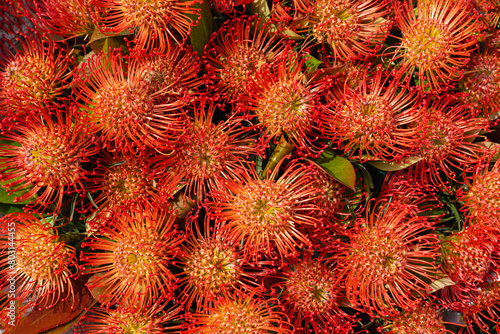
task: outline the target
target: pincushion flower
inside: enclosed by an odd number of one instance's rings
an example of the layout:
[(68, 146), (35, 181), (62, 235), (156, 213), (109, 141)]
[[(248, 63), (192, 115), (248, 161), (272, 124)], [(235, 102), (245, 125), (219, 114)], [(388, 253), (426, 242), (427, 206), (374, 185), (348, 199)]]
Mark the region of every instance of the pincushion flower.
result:
[[(0, 179), (9, 193), (14, 193), (22, 190), (23, 194), (15, 198), (14, 202), (21, 202), (32, 199), (34, 203), (28, 207), (32, 209), (37, 207), (42, 210), (47, 209), (56, 213), (60, 210), (64, 194), (78, 193), (83, 194), (85, 190), (83, 183), (90, 173), (83, 166), (92, 156), (98, 152), (98, 147), (94, 145), (95, 140), (91, 131), (84, 124), (80, 114), (73, 105), (62, 108), (53, 109), (38, 109), (36, 115), (32, 113), (12, 125), (12, 130), (3, 133), (3, 138), (13, 142), (0, 144)], [(39, 198), (33, 199), (38, 192)]]
[(186, 334), (234, 334), (239, 333), (265, 334), (269, 333), (286, 334), (292, 333), (288, 320), (284, 314), (280, 311), (278, 300), (274, 299), (263, 300), (258, 298), (251, 294), (245, 294), (241, 291), (233, 299), (225, 298), (220, 298), (214, 307), (210, 308), (208, 313), (204, 314), (192, 314), (189, 319), (191, 323), (189, 329), (183, 332)]
[(30, 111), (32, 108), (43, 107), (56, 98), (61, 96), (68, 86), (71, 75), (70, 66), (72, 62), (66, 48), (45, 35), (33, 34), (22, 39), (19, 51), (14, 55), (9, 50), (5, 51), (5, 58), (0, 60), (0, 110), (3, 116), (8, 120), (17, 113)]
[(222, 13), (228, 14), (232, 14), (235, 9), (235, 7), (252, 3), (255, 0), (211, 0), (212, 5), (214, 6), (216, 10)]
[(273, 257), (275, 252), (279, 258), (296, 255), (296, 247), (307, 247), (311, 245), (311, 241), (307, 235), (299, 230), (304, 229), (315, 229), (321, 222), (313, 213), (319, 209), (314, 203), (316, 192), (309, 185), (308, 180), (303, 172), (290, 165), (280, 177), (276, 179), (278, 168), (264, 179), (260, 179), (253, 166), (249, 166), (248, 170), (243, 170), (225, 183), (225, 188), (212, 191), (207, 202), (207, 206), (210, 211), (210, 216), (218, 222), (219, 227), (217, 228), (223, 237), (236, 243), (242, 242), (245, 258), (258, 258), (262, 253)]
[(149, 51), (156, 50), (162, 53), (169, 46), (176, 44), (182, 44), (188, 38), (191, 27), (197, 24), (200, 17), (199, 10), (195, 5), (201, 2), (197, 0), (190, 1), (186, 0), (101, 0), (93, 0), (93, 5), (98, 7), (102, 13), (96, 23), (97, 27), (105, 34), (117, 34), (126, 30), (136, 32), (133, 40), (137, 49), (145, 49)]
[(484, 155), (484, 149), (481, 145), (472, 142), (477, 136), (480, 131), (488, 129), (488, 123), (486, 119), (474, 116), (474, 111), (467, 105), (459, 102), (457, 96), (445, 94), (439, 97), (426, 99), (423, 106), (424, 118), (419, 122), (418, 126), (422, 138), (418, 148), (418, 156), (423, 159), (415, 165), (417, 176), (424, 182), (428, 182), (438, 187), (443, 186), (448, 187), (448, 179), (459, 182), (457, 174), (467, 168), (481, 163)]
[(399, 88), (399, 77), (394, 77), (379, 68), (372, 78), (368, 76), (368, 67), (364, 71), (360, 86), (352, 87), (348, 85), (335, 85), (325, 94), (328, 105), (318, 117), (318, 127), (322, 130), (324, 137), (331, 140), (352, 157), (362, 161), (373, 160), (399, 161), (412, 154), (418, 142), (416, 136), (417, 130), (411, 123), (416, 122), (423, 116), (418, 111), (417, 106), (419, 99), (414, 90), (403, 90)]
[(93, 280), (86, 285), (90, 288), (99, 287), (103, 291), (101, 302), (107, 305), (119, 304), (120, 306), (133, 305), (146, 308), (156, 303), (166, 303), (172, 298), (172, 294), (176, 287), (177, 280), (169, 267), (179, 252), (183, 236), (175, 228), (173, 224), (175, 217), (165, 210), (145, 208), (143, 210), (127, 211), (112, 216), (112, 223), (102, 227), (99, 233), (99, 237), (91, 237), (86, 240), (85, 245), (89, 249), (82, 254), (82, 260), (84, 264), (84, 273), (97, 274)]
[(73, 280), (79, 273), (74, 247), (66, 245), (64, 241), (59, 241), (57, 230), (44, 220), (40, 220), (34, 215), (23, 213), (12, 213), (0, 219), (0, 230), (2, 234), (0, 241), (0, 248), (2, 252), (0, 259), (0, 283), (1, 288), (8, 286), (12, 273), (15, 272), (16, 298), (20, 301), (28, 301), (29, 305), (50, 308), (60, 301), (73, 297)]
[(316, 43), (325, 46), (325, 53), (331, 52), (331, 57), (338, 61), (345, 61), (363, 58), (376, 53), (380, 49), (392, 26), (392, 21), (386, 18), (391, 11), (387, 0), (369, 0), (365, 1), (347, 0), (337, 0), (333, 1), (321, 0), (293, 0), (291, 9), (287, 10), (283, 3), (278, 3), (275, 7), (274, 21), (278, 24), (288, 21), (285, 27), (299, 34), (306, 33), (314, 39)]
[(257, 70), (249, 82), (246, 94), (242, 96), (242, 101), (240, 108), (244, 114), (244, 118), (255, 119), (262, 131), (261, 141), (264, 146), (268, 145), (272, 138), (278, 138), (285, 134), (289, 142), (293, 144), (306, 154), (320, 152), (321, 148), (315, 146), (312, 140), (308, 138), (316, 127), (314, 119), (317, 112), (321, 107), (319, 99), (322, 94), (322, 82), (312, 78), (308, 79), (304, 70), (306, 58), (293, 53), (277, 58), (272, 65), (265, 64)]
[(89, 61), (88, 75), (84, 65), (80, 70), (76, 85), (75, 92), (82, 101), (81, 107), (87, 112), (88, 120), (98, 131), (102, 131), (102, 140), (105, 148), (112, 151), (116, 149), (129, 152), (134, 152), (150, 147), (169, 145), (170, 141), (175, 141), (182, 132), (186, 122), (185, 113), (181, 108), (185, 103), (184, 96), (180, 95), (176, 101), (171, 101), (167, 104), (159, 104), (154, 100), (161, 95), (171, 91), (171, 84), (159, 90), (151, 91), (151, 85), (145, 77), (148, 72), (142, 63), (141, 59), (132, 57), (128, 59), (128, 67), (125, 63), (119, 51), (111, 53), (102, 53)]
[(213, 34), (205, 49), (203, 61), (208, 71), (213, 73), (215, 77), (210, 86), (215, 92), (232, 103), (237, 101), (241, 95), (246, 93), (248, 81), (263, 64), (272, 63), (281, 55), (287, 53), (291, 48), (291, 42), (286, 41), (273, 31), (271, 25), (264, 23), (260, 29), (261, 20), (254, 17), (240, 17), (224, 23), (217, 33)]
[(354, 317), (350, 316), (338, 307), (343, 297), (341, 293), (342, 288), (338, 283), (337, 274), (331, 263), (322, 256), (313, 259), (308, 253), (303, 253), (303, 257), (291, 260), (286, 265), (284, 269), (280, 270), (284, 279), (271, 288), (276, 290), (276, 294), (283, 293), (281, 298), (286, 314), (291, 318), (295, 329), (294, 333), (336, 333), (340, 334), (353, 332), (352, 328)]
[(465, 65), (469, 62), (471, 56), (477, 45), (477, 36), (479, 32), (478, 17), (469, 0), (418, 0), (416, 8), (413, 7), (413, 0), (404, 0), (401, 4), (394, 0), (394, 8), (396, 16), (396, 22), (402, 33), (401, 41), (393, 60), (401, 59), (401, 72), (404, 78), (411, 79), (412, 75), (416, 74), (421, 92), (431, 92), (435, 93), (446, 90), (455, 81), (459, 80), (463, 74)]
[(386, 316), (397, 313), (397, 307), (405, 308), (410, 307), (416, 303), (416, 297), (427, 294), (430, 290), (428, 283), (438, 278), (437, 266), (433, 262), (439, 255), (439, 241), (436, 236), (430, 233), (434, 230), (434, 226), (423, 217), (412, 215), (410, 209), (400, 205), (393, 205), (389, 202), (383, 211), (378, 213), (367, 210), (366, 217), (356, 219), (354, 228), (346, 231), (349, 241), (343, 241), (339, 252), (333, 255), (331, 260), (337, 262), (338, 274), (345, 283), (345, 291), (347, 299), (352, 303), (354, 308), (361, 310), (371, 315), (376, 314)]
[(165, 155), (159, 155), (153, 161), (157, 161), (156, 170), (169, 170), (162, 178), (162, 184), (170, 184), (174, 186), (180, 183), (187, 184), (184, 193), (198, 203), (202, 203), (206, 192), (212, 190), (223, 189), (225, 179), (230, 178), (236, 174), (246, 163), (248, 156), (257, 152), (256, 140), (251, 138), (252, 132), (255, 128), (251, 125), (242, 127), (239, 119), (230, 117), (225, 121), (216, 124), (212, 123), (216, 110), (216, 105), (207, 101), (203, 101), (194, 105), (194, 117), (186, 127), (183, 134), (170, 152)]

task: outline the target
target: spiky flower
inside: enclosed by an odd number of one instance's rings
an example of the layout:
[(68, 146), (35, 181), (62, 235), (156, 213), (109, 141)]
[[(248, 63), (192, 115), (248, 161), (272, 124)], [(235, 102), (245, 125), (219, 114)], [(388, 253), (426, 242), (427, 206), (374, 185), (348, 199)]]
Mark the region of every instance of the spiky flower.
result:
[(295, 329), (294, 333), (316, 333), (320, 334), (333, 333), (351, 333), (353, 318), (342, 311), (339, 307), (340, 302), (343, 297), (341, 293), (341, 287), (337, 282), (337, 274), (329, 261), (322, 256), (314, 260), (309, 254), (304, 253), (302, 259), (298, 258), (288, 262), (285, 269), (280, 270), (284, 276), (284, 280), (273, 286), (277, 293), (282, 293), (283, 306), (285, 307), (285, 313), (288, 314), (294, 325)]
[(262, 130), (262, 139), (263, 145), (267, 145), (273, 138), (278, 138), (283, 135), (287, 136), (290, 142), (306, 153), (318, 152), (321, 148), (315, 148), (312, 142), (308, 137), (316, 129), (315, 118), (317, 111), (320, 107), (319, 98), (322, 94), (321, 83), (314, 78), (307, 79), (305, 71), (305, 63), (307, 58), (291, 53), (278, 58), (272, 65), (265, 64), (257, 71), (249, 82), (247, 90), (247, 94), (243, 95), (243, 102), (240, 107), (246, 118), (251, 119), (255, 118)]
[(466, 331), (471, 334), (477, 333), (474, 329), (474, 325), (478, 325), (481, 331), (488, 332), (493, 331), (498, 326), (498, 322), (500, 318), (500, 282), (495, 280), (491, 282), (486, 282), (480, 286), (478, 289), (469, 294), (467, 301), (453, 306), (462, 313), (463, 319), (467, 326), (466, 329), (461, 329), (460, 334)]
[(84, 168), (84, 164), (99, 150), (94, 144), (93, 134), (85, 125), (75, 106), (68, 106), (63, 109), (59, 108), (53, 110), (39, 109), (36, 114), (30, 114), (18, 122), (14, 123), (11, 131), (4, 132), (3, 137), (12, 142), (0, 144), (0, 179), (10, 194), (22, 190), (22, 195), (14, 199), (15, 202), (22, 202), (33, 198), (39, 192), (39, 197), (35, 199), (32, 208), (36, 206), (56, 212), (60, 210), (64, 194), (76, 192), (82, 194), (85, 190), (83, 183), (90, 173)]
[(396, 59), (401, 59), (402, 73), (409, 80), (414, 73), (418, 78), (418, 82), (421, 92), (437, 92), (445, 90), (450, 86), (451, 82), (460, 79), (473, 51), (476, 47), (479, 30), (478, 24), (478, 18), (469, 0), (418, 0), (415, 9), (412, 0), (404, 0), (402, 4), (395, 4), (396, 21), (402, 33), (401, 43), (395, 56)]
[(0, 260), (0, 283), (2, 288), (10, 285), (12, 276), (14, 274), (16, 298), (20, 301), (26, 301), (32, 306), (36, 305), (48, 308), (53, 306), (60, 301), (73, 297), (73, 278), (79, 274), (74, 248), (66, 245), (64, 241), (59, 241), (57, 230), (51, 226), (49, 222), (39, 219), (33, 215), (24, 213), (11, 213), (0, 220), (0, 230), (2, 234), (0, 241), (0, 249), (2, 253)]
[(165, 210), (145, 208), (141, 210), (137, 210), (114, 215), (112, 224), (102, 227), (98, 236), (86, 239), (85, 246), (90, 249), (82, 254), (82, 259), (85, 273), (96, 274), (95, 279), (88, 283), (89, 288), (99, 287), (102, 291), (102, 302), (108, 305), (118, 304), (123, 306), (127, 303), (147, 308), (156, 302), (161, 303), (169, 301), (176, 286), (177, 280), (169, 267), (179, 251), (183, 236), (175, 228), (173, 224), (175, 217)]
[(260, 28), (261, 20), (254, 17), (240, 17), (224, 23), (217, 33), (213, 34), (205, 49), (203, 60), (208, 70), (214, 73), (215, 77), (212, 86), (216, 93), (220, 94), (231, 102), (237, 101), (240, 95), (245, 93), (249, 80), (263, 64), (272, 63), (282, 54), (287, 53), (291, 43), (284, 40), (276, 33), (272, 31), (272, 26), (264, 24)]
[(147, 76), (149, 72), (148, 68), (143, 66), (142, 58), (138, 57), (127, 58), (128, 66), (124, 61), (120, 52), (116, 51), (112, 53), (102, 53), (89, 61), (88, 75), (84, 66), (82, 67), (78, 77), (75, 92), (82, 101), (81, 107), (87, 111), (88, 120), (97, 130), (102, 131), (102, 139), (105, 146), (110, 150), (118, 149), (124, 151), (134, 152), (150, 147), (169, 145), (170, 141), (175, 141), (182, 132), (186, 123), (185, 112), (180, 109), (186, 101), (182, 95), (175, 101), (171, 101), (167, 104), (158, 104), (156, 99), (171, 88), (171, 84), (159, 90), (151, 90), (151, 83)]
[(306, 247), (312, 245), (309, 237), (300, 230), (304, 228), (314, 228), (321, 223), (315, 216), (313, 212), (320, 209), (313, 203), (317, 192), (310, 187), (303, 172), (298, 170), (292, 164), (276, 181), (277, 169), (270, 175), (264, 179), (260, 179), (252, 165), (248, 170), (243, 170), (232, 179), (227, 181), (224, 188), (211, 193), (207, 205), (210, 210), (210, 215), (218, 222), (221, 235), (237, 243), (242, 242), (244, 249), (245, 257), (258, 257), (261, 252), (272, 256), (275, 250), (280, 258), (296, 254), (296, 247)]
[(480, 131), (488, 129), (488, 123), (486, 119), (474, 116), (474, 111), (467, 105), (459, 102), (457, 96), (445, 94), (439, 97), (425, 99), (423, 107), (424, 116), (417, 126), (420, 132), (421, 141), (418, 148), (418, 156), (423, 159), (416, 164), (417, 177), (424, 182), (428, 181), (438, 187), (448, 185), (448, 179), (458, 182), (457, 174), (468, 167), (476, 165), (480, 162), (484, 154), (484, 148), (480, 145), (472, 142), (477, 136)]
[(435, 228), (425, 218), (410, 214), (412, 209), (399, 205), (393, 205), (389, 202), (381, 213), (367, 211), (366, 218), (356, 219), (354, 228), (346, 231), (349, 241), (344, 243), (339, 252), (333, 256), (332, 261), (337, 261), (338, 275), (344, 278), (345, 284), (346, 296), (353, 306), (369, 314), (388, 315), (397, 313), (397, 307), (407, 308), (416, 303), (416, 297), (424, 295), (430, 290), (428, 282), (436, 279), (438, 274), (437, 268), (433, 261), (439, 254), (439, 239), (430, 233)]
[[(232, 117), (216, 125), (212, 122), (216, 108), (215, 104), (205, 101), (194, 106), (194, 116), (177, 143), (167, 155), (159, 155), (155, 161), (159, 161), (155, 169), (162, 170), (169, 169), (169, 173), (164, 174), (166, 178), (161, 179), (163, 184), (169, 183), (174, 186), (179, 183), (187, 184), (185, 194), (199, 203), (203, 202), (206, 191), (223, 189), (224, 180), (233, 176), (244, 166), (249, 155), (256, 153), (256, 140), (249, 136), (255, 128), (252, 126), (242, 127), (238, 119)], [(173, 174), (173, 181), (169, 180)]]
[(195, 5), (201, 1), (195, 0), (111, 0), (94, 0), (93, 4), (98, 7), (103, 14), (98, 19), (96, 24), (100, 30), (107, 34), (116, 34), (128, 30), (132, 32), (136, 30), (136, 35), (133, 40), (137, 49), (157, 50), (162, 53), (168, 47), (174, 44), (182, 44), (188, 37), (190, 32), (191, 26), (196, 25), (200, 17), (199, 10)]
[(414, 90), (405, 91), (399, 88), (399, 78), (386, 73), (379, 67), (377, 72), (372, 76), (368, 76), (368, 68), (364, 69), (363, 76), (359, 86), (342, 85), (334, 86), (326, 94), (328, 106), (318, 119), (319, 126), (322, 130), (324, 136), (340, 146), (345, 152), (349, 152), (351, 159), (355, 157), (361, 160), (374, 160), (383, 159), (389, 161), (398, 161), (410, 155), (415, 148), (417, 141), (416, 136), (417, 130), (412, 124), (420, 119), (422, 115), (417, 110), (418, 98)]
[(325, 0), (293, 0), (290, 14), (283, 3), (276, 6), (274, 19), (279, 25), (286, 21), (290, 21), (285, 27), (297, 33), (309, 33), (317, 43), (326, 46), (325, 53), (331, 52), (331, 57), (338, 61), (354, 60), (358, 58), (364, 58), (379, 51), (392, 26), (392, 21), (387, 18), (390, 8), (386, 0), (370, 0), (366, 1), (346, 0), (329, 1)]
[(34, 34), (22, 37), (20, 50), (14, 55), (6, 50), (6, 59), (0, 59), (0, 110), (4, 117), (12, 117), (17, 113), (29, 111), (33, 107), (43, 107), (52, 100), (60, 96), (68, 86), (71, 73), (68, 69), (71, 63), (71, 59), (66, 49), (52, 39), (40, 34)]
[(240, 291), (234, 299), (226, 298), (220, 298), (214, 307), (209, 309), (209, 312), (205, 314), (193, 314), (190, 318), (191, 324), (190, 328), (182, 333), (189, 334), (197, 333), (202, 334), (265, 334), (270, 333), (287, 334), (292, 332), (287, 318), (279, 309), (279, 302), (275, 299), (261, 300), (250, 294), (245, 294)]
[[(211, 0), (210, 2), (212, 3), (216, 10), (222, 13), (228, 14), (232, 14), (235, 9), (235, 7), (252, 3), (255, 0)], [(238, 13), (238, 11), (235, 12)]]

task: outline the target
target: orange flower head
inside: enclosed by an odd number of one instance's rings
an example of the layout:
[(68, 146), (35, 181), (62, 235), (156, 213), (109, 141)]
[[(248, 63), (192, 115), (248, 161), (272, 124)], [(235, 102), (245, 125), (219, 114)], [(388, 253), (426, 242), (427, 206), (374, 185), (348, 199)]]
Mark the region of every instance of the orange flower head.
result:
[(92, 237), (87, 239), (85, 245), (92, 250), (83, 253), (84, 273), (97, 274), (95, 280), (86, 284), (91, 288), (97, 287), (102, 288), (103, 303), (107, 305), (118, 304), (122, 306), (127, 304), (148, 307), (157, 302), (168, 302), (176, 288), (177, 280), (169, 267), (179, 252), (183, 236), (174, 228), (173, 223), (176, 217), (163, 210), (146, 208), (145, 209), (112, 214), (113, 219), (112, 223), (102, 227), (99, 233), (100, 237)]
[(205, 49), (203, 60), (209, 72), (212, 72), (215, 77), (211, 87), (215, 92), (233, 103), (237, 101), (241, 95), (246, 93), (249, 80), (262, 65), (267, 63), (271, 64), (282, 54), (287, 53), (292, 43), (284, 40), (276, 33), (272, 32), (272, 28), (268, 23), (259, 28), (260, 20), (254, 17), (240, 17), (224, 23), (217, 33), (213, 34)]
[[(63, 299), (73, 298), (73, 278), (78, 275), (78, 267), (75, 255), (75, 249), (58, 240), (57, 230), (44, 220), (38, 220), (34, 215), (23, 213), (11, 213), (0, 220), (2, 235), (0, 242), (0, 248), (3, 254), (0, 260), (0, 266), (4, 269), (0, 270), (0, 282), (2, 282), (2, 288), (9, 284), (9, 279), (15, 274), (16, 286), (15, 292), (17, 300), (22, 301), (27, 300), (30, 305), (41, 305), (49, 309)], [(15, 258), (7, 256), (12, 254), (15, 250)]]
[(314, 228), (321, 223), (311, 212), (319, 209), (313, 202), (316, 190), (310, 188), (304, 173), (290, 166), (278, 180), (273, 179), (276, 175), (276, 171), (267, 178), (261, 180), (251, 165), (250, 170), (245, 170), (240, 173), (232, 180), (227, 180), (225, 188), (211, 193), (207, 205), (210, 210), (210, 215), (218, 222), (220, 234), (237, 243), (243, 242), (245, 257), (258, 257), (260, 253), (273, 254), (275, 250), (280, 258), (296, 254), (296, 247), (306, 247), (311, 245), (310, 239), (298, 229), (307, 227)]
[(344, 243), (340, 252), (334, 255), (332, 260), (337, 261), (339, 277), (343, 277), (345, 282), (346, 297), (355, 307), (369, 314), (390, 315), (398, 312), (396, 307), (407, 308), (415, 303), (416, 296), (425, 295), (430, 289), (427, 282), (437, 279), (438, 275), (437, 266), (431, 261), (439, 256), (439, 239), (430, 233), (435, 228), (422, 217), (411, 215), (411, 209), (388, 203), (382, 212), (378, 213), (367, 211), (366, 218), (358, 218), (355, 222), (355, 227), (346, 233), (351, 241)]
[(126, 30), (137, 31), (133, 40), (137, 49), (145, 49), (149, 51), (157, 50), (161, 53), (165, 51), (168, 47), (174, 44), (182, 44), (188, 38), (191, 26), (195, 26), (200, 17), (199, 10), (195, 7), (201, 1), (169, 0), (94, 0), (93, 4), (101, 9), (102, 14), (97, 20), (96, 26), (106, 34), (116, 34)]
[(405, 310), (395, 316), (383, 319), (389, 322), (384, 328), (388, 334), (412, 334), (416, 333), (443, 334), (450, 334), (454, 333), (445, 328), (445, 323), (440, 313), (432, 304), (422, 301), (420, 304)]
[(10, 194), (23, 189), (24, 194), (16, 198), (15, 202), (22, 202), (30, 199), (41, 190), (40, 196), (34, 200), (30, 208), (49, 209), (56, 213), (60, 210), (64, 194), (76, 192), (82, 194), (85, 190), (83, 182), (87, 179), (89, 172), (85, 170), (83, 164), (98, 151), (98, 147), (93, 146), (94, 142), (93, 134), (83, 123), (79, 113), (75, 110), (75, 106), (70, 106), (63, 109), (58, 108), (53, 110), (39, 109), (37, 115), (31, 114), (13, 125), (12, 130), (4, 132), (3, 137), (13, 143), (0, 145), (0, 178), (3, 182), (3, 186)]
[(469, 62), (470, 56), (477, 45), (477, 35), (479, 31), (478, 18), (469, 0), (432, 0), (428, 1), (418, 0), (417, 7), (413, 9), (413, 1), (405, 0), (402, 5), (395, 4), (396, 20), (402, 33), (401, 43), (394, 58), (401, 58), (402, 72), (404, 77), (410, 79), (412, 75), (416, 74), (421, 92), (437, 92), (444, 91), (450, 86), (450, 82), (459, 80), (463, 74), (465, 65)]
[(221, 298), (212, 309), (211, 307), (208, 313), (204, 314), (196, 314), (192, 315), (192, 327), (183, 333), (190, 334), (196, 333), (203, 334), (265, 334), (269, 333), (286, 334), (292, 333), (286, 318), (278, 309), (279, 302), (275, 299), (263, 300), (257, 298), (240, 292), (234, 299), (225, 298)]

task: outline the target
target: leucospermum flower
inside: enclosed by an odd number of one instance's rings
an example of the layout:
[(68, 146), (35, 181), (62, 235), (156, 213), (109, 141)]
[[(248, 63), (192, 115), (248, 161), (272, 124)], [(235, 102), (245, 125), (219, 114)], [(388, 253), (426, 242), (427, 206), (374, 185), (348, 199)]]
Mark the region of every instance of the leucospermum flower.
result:
[(417, 126), (421, 134), (421, 141), (418, 146), (418, 156), (423, 159), (415, 165), (417, 176), (423, 182), (427, 181), (437, 186), (448, 186), (447, 178), (457, 182), (457, 172), (462, 172), (466, 167), (477, 165), (483, 159), (484, 151), (482, 146), (473, 142), (480, 130), (488, 130), (488, 123), (486, 119), (474, 116), (474, 112), (471, 107), (460, 102), (456, 96), (446, 94), (439, 97), (425, 99), (423, 107), (424, 117), (420, 120)]
[(165, 210), (145, 208), (141, 210), (136, 210), (113, 215), (113, 222), (101, 228), (99, 236), (88, 238), (84, 245), (90, 248), (81, 255), (84, 263), (84, 273), (97, 274), (93, 280), (87, 283), (88, 288), (100, 287), (102, 291), (102, 302), (107, 305), (119, 304), (120, 306), (129, 305), (139, 306), (147, 308), (154, 304), (167, 302), (172, 298), (172, 294), (176, 287), (177, 280), (169, 267), (179, 252), (183, 236), (178, 232), (173, 224), (175, 217)]
[(28, 111), (32, 108), (43, 107), (52, 100), (61, 96), (68, 86), (71, 73), (69, 69), (71, 62), (67, 49), (44, 35), (32, 34), (23, 38), (21, 42), (21, 49), (14, 55), (9, 50), (5, 51), (5, 58), (0, 60), (0, 110), (4, 117), (14, 116), (18, 113)]
[[(175, 185), (179, 183), (186, 183), (185, 195), (193, 199), (198, 203), (203, 203), (206, 191), (223, 189), (224, 180), (233, 176), (246, 164), (246, 158), (257, 151), (256, 140), (250, 137), (255, 127), (251, 126), (242, 127), (238, 119), (232, 117), (218, 124), (211, 123), (217, 110), (216, 105), (207, 101), (203, 101), (194, 105), (194, 117), (186, 127), (183, 134), (167, 155), (160, 155), (153, 161), (157, 161), (156, 170), (169, 170), (162, 179), (161, 183)], [(169, 181), (173, 174), (173, 180)]]
[(389, 4), (384, 0), (370, 0), (366, 1), (346, 0), (329, 1), (325, 0), (292, 0), (292, 9), (286, 10), (283, 4), (278, 4), (275, 9), (274, 19), (279, 25), (284, 21), (290, 21), (285, 27), (297, 33), (309, 33), (316, 42), (325, 46), (325, 52), (331, 52), (331, 57), (339, 61), (345, 61), (363, 58), (376, 53), (382, 46), (392, 26), (392, 21), (386, 18), (390, 12)]
[(284, 314), (280, 311), (279, 302), (275, 299), (269, 299), (265, 300), (257, 298), (251, 294), (245, 294), (240, 292), (233, 299), (227, 298), (220, 298), (217, 302), (214, 307), (210, 308), (208, 313), (204, 314), (192, 314), (189, 319), (191, 323), (188, 330), (184, 331), (185, 334), (228, 334), (241, 333), (264, 334), (270, 333), (283, 334), (287, 334), (292, 333), (288, 320)]
[(252, 3), (255, 0), (211, 0), (210, 2), (212, 3), (216, 10), (222, 13), (228, 14), (232, 14), (235, 9), (235, 7)]
[(0, 241), (0, 248), (2, 256), (0, 258), (0, 287), (4, 288), (10, 284), (9, 280), (13, 272), (15, 273), (16, 297), (19, 301), (26, 301), (32, 306), (36, 305), (48, 308), (53, 306), (60, 301), (73, 297), (73, 280), (79, 272), (75, 254), (75, 249), (58, 240), (57, 230), (44, 220), (39, 220), (34, 215), (23, 213), (12, 213), (0, 219), (0, 230), (2, 234)]
[(186, 123), (185, 112), (180, 109), (185, 103), (184, 96), (179, 96), (178, 100), (165, 104), (159, 104), (154, 100), (172, 87), (164, 87), (158, 91), (151, 91), (151, 84), (144, 78), (148, 72), (139, 58), (130, 57), (128, 65), (125, 65), (120, 52), (102, 53), (89, 61), (89, 74), (86, 73), (85, 66), (81, 68), (77, 82), (75, 92), (82, 101), (81, 107), (87, 111), (88, 120), (98, 131), (102, 131), (102, 140), (105, 148), (132, 152), (150, 147), (168, 145), (170, 141), (175, 141), (182, 132)]
[(274, 285), (271, 289), (276, 290), (276, 294), (282, 294), (280, 298), (283, 303), (284, 311), (290, 318), (295, 329), (294, 333), (316, 333), (320, 334), (333, 333), (352, 333), (353, 318), (339, 308), (339, 304), (343, 297), (341, 293), (342, 286), (338, 284), (337, 274), (331, 263), (322, 256), (314, 258), (304, 252), (303, 257), (289, 261), (284, 268), (279, 271), (284, 275), (283, 280)]
[(319, 99), (322, 94), (321, 86), (322, 82), (306, 78), (305, 67), (306, 58), (293, 53), (277, 58), (273, 64), (265, 64), (255, 73), (249, 82), (246, 94), (242, 96), (243, 101), (240, 106), (245, 118), (255, 119), (262, 131), (262, 144), (267, 145), (272, 139), (286, 135), (288, 141), (306, 153), (317, 153), (322, 148), (316, 148), (308, 137), (316, 127), (315, 118), (317, 111), (320, 107)]
[(78, 193), (83, 194), (85, 190), (83, 183), (90, 173), (83, 166), (99, 149), (94, 144), (93, 134), (86, 126), (74, 105), (70, 105), (63, 108), (52, 109), (38, 109), (36, 115), (32, 113), (14, 124), (11, 131), (4, 132), (2, 137), (13, 142), (0, 144), (0, 179), (9, 193), (13, 193), (22, 190), (23, 194), (13, 201), (20, 202), (32, 199), (37, 192), (40, 196), (34, 200), (31, 208), (37, 207), (58, 212), (61, 206), (64, 194)]
[(311, 245), (311, 241), (307, 235), (300, 231), (302, 229), (315, 228), (321, 223), (312, 212), (320, 209), (313, 203), (317, 192), (309, 186), (308, 180), (303, 172), (296, 170), (292, 164), (276, 181), (277, 169), (264, 179), (260, 179), (252, 165), (248, 170), (242, 171), (226, 182), (223, 189), (212, 191), (207, 202), (210, 216), (218, 222), (218, 229), (223, 237), (243, 245), (245, 257), (258, 258), (262, 253), (273, 256), (275, 252), (281, 258), (296, 254), (296, 247), (307, 247)]
[(401, 71), (404, 77), (410, 79), (414, 73), (418, 78), (418, 82), (421, 92), (438, 92), (446, 90), (452, 82), (460, 79), (473, 51), (477, 45), (477, 36), (479, 32), (478, 18), (469, 0), (418, 0), (415, 10), (411, 0), (405, 0), (400, 4), (394, 0), (394, 8), (396, 15), (396, 22), (402, 33), (401, 42), (395, 54), (395, 59), (401, 59)]
[(227, 99), (232, 103), (238, 100), (240, 95), (246, 93), (248, 79), (254, 75), (256, 69), (267, 63), (273, 63), (279, 56), (288, 52), (291, 48), (291, 42), (283, 40), (276, 32), (272, 32), (272, 27), (268, 24), (264, 24), (259, 29), (260, 19), (253, 17), (240, 17), (224, 23), (217, 33), (213, 34), (205, 49), (203, 60), (208, 71), (213, 73), (215, 77), (211, 86), (214, 92)]
[(416, 137), (417, 129), (412, 126), (412, 122), (416, 122), (422, 117), (417, 108), (419, 99), (414, 90), (403, 90), (398, 87), (399, 78), (383, 71), (379, 68), (372, 78), (368, 76), (368, 68), (365, 68), (360, 86), (352, 87), (348, 85), (334, 86), (325, 94), (328, 105), (318, 119), (318, 126), (322, 131), (324, 136), (338, 145), (353, 158), (355, 157), (361, 160), (377, 160), (398, 161), (411, 155), (418, 141)]
[(410, 209), (405, 207), (388, 203), (383, 211), (378, 213), (367, 211), (365, 218), (358, 218), (355, 222), (355, 227), (345, 232), (350, 240), (343, 242), (340, 251), (332, 256), (332, 261), (337, 262), (338, 274), (345, 283), (345, 291), (347, 299), (352, 303), (354, 308), (362, 310), (371, 315), (375, 314), (386, 316), (397, 313), (397, 307), (406, 308), (415, 304), (417, 296), (422, 296), (430, 291), (429, 282), (437, 279), (438, 273), (437, 267), (433, 262), (439, 255), (439, 240), (432, 233), (434, 226), (423, 217), (412, 215)]
[(156, 50), (162, 52), (169, 46), (174, 44), (182, 44), (188, 37), (190, 32), (191, 26), (196, 25), (200, 17), (199, 10), (195, 5), (201, 1), (195, 0), (149, 0), (145, 1), (141, 0), (94, 0), (93, 4), (99, 8), (102, 13), (96, 23), (99, 29), (106, 34), (116, 34), (124, 31), (128, 29), (132, 32), (136, 30), (136, 34), (133, 40), (137, 49)]

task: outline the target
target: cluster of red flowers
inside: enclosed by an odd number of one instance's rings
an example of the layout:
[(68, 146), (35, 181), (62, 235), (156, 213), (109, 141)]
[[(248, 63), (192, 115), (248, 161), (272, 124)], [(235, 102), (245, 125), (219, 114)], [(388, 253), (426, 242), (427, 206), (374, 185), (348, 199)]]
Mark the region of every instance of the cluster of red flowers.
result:
[[(73, 325), (78, 333), (183, 333), (249, 334), (422, 333), (500, 332), (500, 142), (495, 132), (500, 114), (500, 4), (493, 0), (210, 0), (7, 0), (1, 4), (0, 59), (0, 185), (0, 273), (0, 329), (14, 330), (25, 323), (41, 324), (50, 312), (63, 319), (50, 328), (67, 329)], [(78, 305), (82, 289), (93, 295), (93, 303)], [(60, 311), (80, 308), (77, 318), (67, 319)]]

